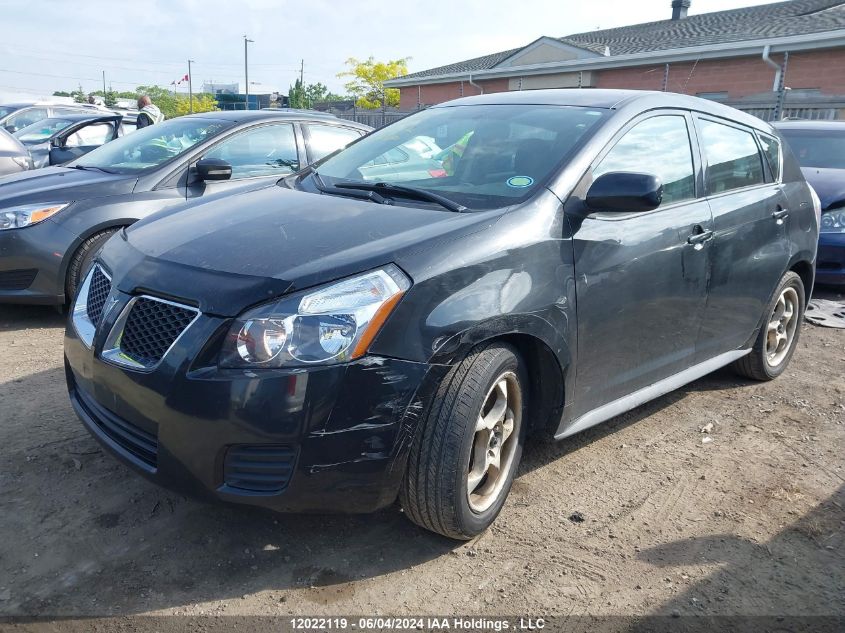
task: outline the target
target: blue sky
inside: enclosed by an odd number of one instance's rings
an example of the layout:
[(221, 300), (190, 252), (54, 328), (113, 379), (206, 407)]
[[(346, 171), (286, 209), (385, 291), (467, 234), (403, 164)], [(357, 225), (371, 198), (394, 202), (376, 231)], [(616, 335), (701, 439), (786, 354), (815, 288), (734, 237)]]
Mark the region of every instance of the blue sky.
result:
[[(522, 45), (542, 35), (558, 37), (578, 32), (663, 19), (671, 16), (670, 0), (598, 0), (591, 2), (568, 0), (525, 0), (505, 2), (500, 0), (382, 0), (332, 2), (328, 0), (151, 0), (124, 2), (89, 0), (74, 2), (63, 0), (0, 0), (4, 26), (0, 49), (0, 98), (48, 95), (55, 89), (72, 90), (80, 83), (87, 92), (102, 87), (101, 71), (115, 90), (130, 90), (141, 83), (168, 86), (187, 72), (187, 58), (195, 60), (193, 76), (195, 88), (206, 80), (243, 82), (243, 34), (256, 41), (250, 45), (250, 80), (272, 89), (286, 89), (298, 75), (301, 58), (305, 60), (305, 83), (320, 81), (341, 92), (343, 81), (336, 78), (348, 57), (387, 59), (411, 56), (410, 69), (415, 71)], [(766, 2), (735, 0), (693, 0), (691, 14), (748, 6)]]

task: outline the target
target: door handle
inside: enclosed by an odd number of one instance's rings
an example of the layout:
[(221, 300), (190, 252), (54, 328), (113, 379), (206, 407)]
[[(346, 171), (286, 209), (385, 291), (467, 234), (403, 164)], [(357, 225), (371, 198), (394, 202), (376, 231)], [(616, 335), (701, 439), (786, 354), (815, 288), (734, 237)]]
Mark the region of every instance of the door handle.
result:
[(714, 237), (714, 231), (709, 230), (698, 233), (691, 234), (687, 239), (687, 243), (693, 245), (701, 244), (708, 241)]
[(782, 206), (778, 205), (777, 210), (772, 213), (772, 217), (779, 223), (782, 223), (782, 220), (788, 217), (789, 213), (788, 209), (783, 208)]

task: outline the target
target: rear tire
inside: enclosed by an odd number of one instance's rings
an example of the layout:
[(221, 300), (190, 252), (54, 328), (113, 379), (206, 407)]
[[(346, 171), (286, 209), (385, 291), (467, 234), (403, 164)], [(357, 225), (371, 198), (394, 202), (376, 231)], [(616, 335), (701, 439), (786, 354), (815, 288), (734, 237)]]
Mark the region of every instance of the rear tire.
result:
[(764, 315), (763, 323), (750, 353), (742, 358), (734, 362), (733, 367), (736, 372), (746, 377), (760, 381), (772, 380), (784, 372), (797, 346), (805, 309), (805, 290), (800, 276), (790, 270), (782, 278)]
[(109, 238), (120, 229), (114, 228), (97, 233), (86, 239), (75, 252), (68, 268), (66, 283), (66, 298), (68, 303), (72, 302), (81, 283), (85, 276), (89, 271), (97, 255)]
[(498, 515), (509, 492), (522, 452), (527, 425), (527, 377), (523, 362), (514, 348), (506, 344), (494, 343), (475, 349), (443, 379), (432, 404), (422, 419), (412, 446), (407, 469), (400, 491), (400, 502), (409, 519), (427, 529), (454, 539), (468, 540), (486, 530)]

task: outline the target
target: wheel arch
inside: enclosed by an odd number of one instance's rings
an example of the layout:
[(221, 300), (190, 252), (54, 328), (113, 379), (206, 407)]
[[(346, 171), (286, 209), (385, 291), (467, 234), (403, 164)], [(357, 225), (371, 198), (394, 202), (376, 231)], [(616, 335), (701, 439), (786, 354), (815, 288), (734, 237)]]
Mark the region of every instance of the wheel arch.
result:
[(98, 233), (109, 230), (125, 228), (139, 220), (136, 218), (117, 218), (101, 222), (90, 227), (85, 231), (74, 239), (64, 254), (59, 271), (58, 279), (60, 284), (59, 289), (66, 302), (70, 299), (67, 295), (67, 277), (70, 263), (83, 243), (90, 238)]
[(509, 344), (515, 348), (525, 363), (527, 372), (529, 376), (528, 395), (530, 422), (528, 429), (529, 436), (553, 437), (558, 425), (560, 414), (563, 408), (565, 399), (565, 372), (553, 350), (540, 338), (524, 333), (512, 333), (493, 338), (489, 342), (500, 341)]
[(430, 361), (434, 364), (454, 365), (467, 357), (473, 349), (498, 342), (509, 344), (516, 350), (525, 363), (529, 376), (528, 395), (531, 423), (528, 430), (529, 434), (552, 437), (558, 425), (559, 419), (565, 400), (565, 389), (567, 370), (570, 365), (569, 353), (565, 348), (555, 352), (550, 342), (538, 334), (527, 331), (523, 328), (515, 330), (498, 329), (489, 326), (474, 328), (463, 333), (457, 346), (445, 344), (441, 347), (440, 353), (435, 354)]
[(805, 294), (805, 308), (810, 299), (812, 294), (814, 282), (814, 267), (812, 263), (806, 259), (800, 258), (795, 258), (790, 264), (789, 270), (798, 274), (801, 279), (804, 286)]

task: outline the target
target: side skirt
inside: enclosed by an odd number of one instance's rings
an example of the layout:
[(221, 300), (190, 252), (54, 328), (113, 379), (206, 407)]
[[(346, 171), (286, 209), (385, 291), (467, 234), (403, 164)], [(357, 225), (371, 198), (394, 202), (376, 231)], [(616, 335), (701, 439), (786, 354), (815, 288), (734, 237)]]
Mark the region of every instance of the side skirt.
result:
[(558, 431), (555, 436), (556, 441), (573, 435), (616, 416), (631, 410), (645, 403), (677, 389), (722, 367), (750, 353), (751, 349), (741, 349), (724, 353), (686, 369), (678, 373), (639, 390), (588, 412), (577, 418), (566, 428)]

